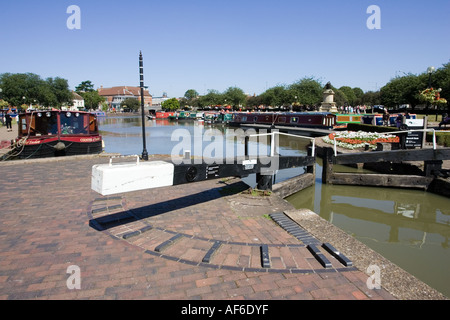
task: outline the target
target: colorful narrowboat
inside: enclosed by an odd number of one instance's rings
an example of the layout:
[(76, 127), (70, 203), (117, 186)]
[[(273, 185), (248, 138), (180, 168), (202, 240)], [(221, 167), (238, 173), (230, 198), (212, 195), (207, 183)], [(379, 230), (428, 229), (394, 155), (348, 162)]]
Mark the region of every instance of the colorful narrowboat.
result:
[(156, 120), (169, 119), (169, 117), (174, 115), (176, 113), (174, 112), (169, 112), (161, 111), (157, 111), (156, 114), (155, 118)]
[(49, 111), (36, 111), (19, 114), (18, 129), (18, 135), (13, 152), (16, 158), (22, 159), (51, 157), (60, 156), (66, 156), (101, 153), (103, 149), (102, 138), (99, 133), (96, 114), (78, 111), (68, 111), (53, 110)]

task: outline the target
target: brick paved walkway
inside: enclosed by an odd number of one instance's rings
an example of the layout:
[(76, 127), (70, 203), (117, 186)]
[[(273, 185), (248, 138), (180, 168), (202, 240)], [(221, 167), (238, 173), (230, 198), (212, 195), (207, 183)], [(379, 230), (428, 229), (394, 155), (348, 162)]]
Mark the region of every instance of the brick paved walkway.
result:
[[(1, 177), (0, 198), (3, 205), (0, 216), (0, 299), (221, 299), (394, 299), (386, 290), (369, 290), (366, 285), (367, 276), (353, 267), (344, 266), (318, 245), (318, 249), (333, 265), (325, 269), (306, 246), (313, 237), (307, 234), (301, 239), (283, 229), (270, 218), (270, 214), (292, 209), (289, 204), (276, 196), (256, 197), (239, 193), (244, 188), (238, 179), (209, 181), (187, 185), (121, 194), (116, 197), (103, 197), (90, 190), (90, 174), (92, 165), (107, 162), (108, 158), (89, 157), (81, 159), (77, 158), (0, 164)], [(81, 289), (67, 289), (68, 266), (77, 265), (81, 272)], [(266, 249), (269, 256), (268, 265), (264, 268), (261, 254)]]

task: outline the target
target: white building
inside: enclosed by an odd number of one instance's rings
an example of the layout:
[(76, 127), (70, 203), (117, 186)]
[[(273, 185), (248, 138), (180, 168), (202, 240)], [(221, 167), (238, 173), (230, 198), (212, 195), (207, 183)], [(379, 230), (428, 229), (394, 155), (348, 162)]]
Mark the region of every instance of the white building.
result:
[(166, 92), (164, 92), (162, 97), (153, 97), (152, 100), (152, 109), (156, 110), (160, 110), (161, 108), (161, 104), (165, 101), (170, 99), (168, 97)]
[(73, 99), (73, 106), (68, 108), (73, 111), (84, 110), (85, 106), (85, 103), (84, 98), (77, 93), (73, 91), (72, 93)]

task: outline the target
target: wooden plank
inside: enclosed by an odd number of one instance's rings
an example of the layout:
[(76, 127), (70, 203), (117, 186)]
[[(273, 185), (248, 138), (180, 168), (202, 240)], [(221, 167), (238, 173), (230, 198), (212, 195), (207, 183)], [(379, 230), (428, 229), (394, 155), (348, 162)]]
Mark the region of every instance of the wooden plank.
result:
[(450, 148), (442, 148), (438, 149), (422, 149), (400, 150), (354, 153), (340, 154), (333, 158), (333, 164), (349, 164), (358, 163), (381, 162), (390, 162), (413, 161), (440, 160), (446, 160), (450, 159)]
[(272, 190), (274, 193), (283, 198), (285, 198), (302, 190), (313, 185), (315, 182), (315, 175), (310, 173), (303, 174), (277, 184), (273, 185)]
[(428, 187), (433, 180), (433, 177), (429, 177), (408, 175), (376, 174), (335, 173), (334, 173), (333, 172), (331, 183), (337, 185), (357, 185), (372, 186), (395, 187), (422, 189), (428, 189)]

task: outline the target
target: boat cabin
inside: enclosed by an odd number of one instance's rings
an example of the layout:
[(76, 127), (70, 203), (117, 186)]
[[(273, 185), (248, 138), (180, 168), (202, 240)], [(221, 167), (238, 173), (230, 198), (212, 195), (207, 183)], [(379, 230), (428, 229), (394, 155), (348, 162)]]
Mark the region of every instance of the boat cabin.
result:
[(103, 147), (102, 142), (102, 138), (99, 134), (99, 132), (96, 114), (78, 111), (67, 111), (54, 110), (50, 111), (35, 111), (19, 114), (18, 129), (18, 136), (16, 140), (16, 152), (21, 159), (36, 158), (71, 155), (94, 154), (102, 152)]

